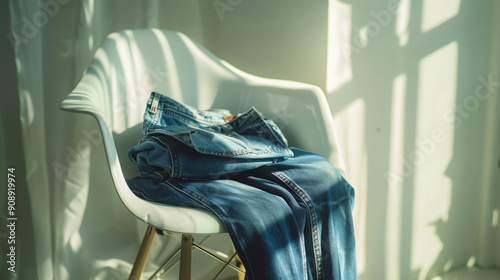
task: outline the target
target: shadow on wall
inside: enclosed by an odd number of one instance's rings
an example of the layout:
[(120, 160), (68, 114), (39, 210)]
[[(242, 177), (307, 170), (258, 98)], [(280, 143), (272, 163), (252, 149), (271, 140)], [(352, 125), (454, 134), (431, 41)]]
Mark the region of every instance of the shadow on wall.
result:
[[(329, 100), (337, 119), (348, 125), (346, 118), (357, 118), (364, 114), (362, 139), (342, 139), (348, 174), (357, 188), (357, 220), (359, 279), (425, 279), (457, 267), (476, 264), (480, 223), (482, 169), (492, 166), (482, 166), (487, 132), (485, 125), (488, 100), (499, 84), (489, 76), (490, 2), (474, 3), (457, 0), (446, 1), (446, 7), (432, 1), (379, 0), (368, 3), (360, 1), (344, 1), (352, 13), (349, 46), (339, 48), (346, 61), (350, 61), (350, 80), (329, 91)], [(366, 150), (364, 157), (349, 157), (353, 154), (358, 155), (360, 150)], [(358, 129), (349, 125), (349, 130)], [(365, 171), (358, 166), (367, 166)]]

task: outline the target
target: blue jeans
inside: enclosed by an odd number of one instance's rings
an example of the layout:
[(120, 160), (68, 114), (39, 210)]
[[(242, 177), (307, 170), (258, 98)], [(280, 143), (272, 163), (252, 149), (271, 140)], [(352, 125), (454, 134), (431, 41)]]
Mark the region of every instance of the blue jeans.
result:
[[(130, 179), (126, 180), (133, 192), (141, 198), (166, 204), (204, 209), (212, 212), (222, 220), (247, 271), (246, 278), (259, 280), (270, 279), (322, 279), (326, 280), (339, 279), (357, 279), (356, 272), (355, 243), (351, 212), (354, 204), (354, 190), (333, 166), (321, 156), (291, 147), (285, 157), (271, 161), (251, 169), (237, 168), (230, 172), (212, 176), (208, 179), (187, 180), (179, 177), (157, 176)], [(166, 137), (172, 142), (166, 146), (178, 154), (195, 153), (189, 145), (175, 139)], [(207, 157), (209, 166), (220, 163)], [(146, 140), (150, 145), (157, 145), (155, 141)], [(147, 159), (136, 163), (147, 164)], [(254, 128), (259, 132), (261, 123)], [(261, 140), (255, 137), (250, 143)], [(207, 155), (199, 154), (202, 158)]]
[(131, 148), (128, 153), (129, 159), (136, 163), (141, 173), (144, 177), (158, 178), (162, 179), (170, 177), (196, 179), (210, 178), (228, 173), (247, 170), (283, 160), (294, 155), (288, 147), (286, 138), (272, 120), (266, 118), (254, 108), (238, 116), (233, 116), (226, 110), (200, 111), (192, 107), (177, 102), (154, 91), (148, 101), (144, 117), (143, 132), (146, 136), (142, 139), (139, 144)]

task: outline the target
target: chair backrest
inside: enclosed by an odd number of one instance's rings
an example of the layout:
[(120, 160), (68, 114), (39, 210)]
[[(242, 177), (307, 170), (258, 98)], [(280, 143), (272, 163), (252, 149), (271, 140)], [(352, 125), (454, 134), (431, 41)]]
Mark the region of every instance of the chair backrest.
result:
[[(146, 101), (152, 91), (157, 91), (179, 101), (201, 109), (218, 108), (229, 109), (235, 114), (244, 112), (253, 106), (276, 122), (288, 139), (290, 145), (321, 154), (343, 171), (343, 162), (338, 150), (333, 128), (332, 118), (323, 92), (317, 87), (301, 83), (261, 78), (241, 71), (216, 57), (202, 46), (193, 41), (183, 34), (172, 31), (153, 29), (127, 30), (109, 35), (97, 51), (81, 81), (60, 107), (66, 110), (90, 114), (97, 118), (103, 133), (105, 148), (117, 188), (123, 187), (123, 173), (127, 178), (137, 174), (136, 168), (126, 159), (126, 151), (141, 138), (141, 127)], [(118, 191), (121, 197), (126, 190)]]

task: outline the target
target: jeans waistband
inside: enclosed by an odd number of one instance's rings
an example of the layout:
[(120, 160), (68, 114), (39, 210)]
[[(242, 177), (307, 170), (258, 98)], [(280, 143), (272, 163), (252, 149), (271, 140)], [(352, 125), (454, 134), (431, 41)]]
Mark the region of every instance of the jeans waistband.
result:
[(153, 92), (148, 101), (144, 118), (143, 131), (145, 135), (158, 134), (163, 134), (174, 138), (202, 154), (239, 158), (271, 158), (276, 157), (281, 158), (293, 156), (293, 152), (288, 147), (286, 139), (280, 130), (273, 121), (265, 117), (255, 108), (251, 108), (245, 113), (234, 116), (227, 110), (208, 110), (202, 111), (188, 105), (182, 104), (166, 96)]

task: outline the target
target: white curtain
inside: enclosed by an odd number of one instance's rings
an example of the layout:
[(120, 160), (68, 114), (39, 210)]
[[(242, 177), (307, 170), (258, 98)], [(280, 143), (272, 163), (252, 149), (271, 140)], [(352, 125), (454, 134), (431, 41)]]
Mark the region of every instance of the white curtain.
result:
[[(18, 228), (18, 255), (15, 273), (7, 271), (2, 263), (2, 272), (10, 279), (127, 279), (146, 225), (138, 222), (121, 204), (112, 186), (103, 155), (102, 147), (94, 121), (88, 116), (78, 116), (59, 110), (59, 104), (75, 86), (102, 41), (109, 33), (129, 28), (142, 28), (155, 27), (179, 30), (196, 39), (201, 40), (198, 5), (196, 1), (132, 1), (56, 0), (30, 1), (9, 1), (11, 20), (9, 38), (15, 50), (22, 131), (22, 144), (26, 169), (24, 174), (16, 174), (25, 177), (28, 196), (23, 196), (19, 187), (18, 200), (27, 203), (31, 209), (18, 214), (20, 220), (30, 225), (27, 229), (32, 230), (32, 236)], [(155, 261), (163, 259), (177, 244), (157, 237), (155, 248), (161, 247), (166, 250), (153, 249), (150, 259), (153, 265), (145, 270), (153, 270)], [(9, 134), (4, 133), (2, 139)]]
[[(127, 28), (157, 27), (182, 31), (203, 44), (217, 55), (245, 71), (263, 76), (296, 80), (317, 85), (326, 91), (335, 120), (346, 164), (348, 179), (357, 190), (355, 218), (360, 279), (424, 279), (455, 268), (476, 265), (485, 267), (500, 266), (500, 177), (499, 173), (500, 141), (500, 101), (498, 97), (500, 36), (498, 31), (500, 6), (496, 1), (432, 0), (320, 1), (275, 0), (271, 1), (180, 1), (10, 0), (10, 34), (6, 37), (14, 43), (19, 95), (22, 142), (23, 168), (18, 167), (23, 188), (18, 188), (18, 201), (26, 202), (19, 213), (18, 245), (19, 253), (16, 273), (0, 272), (12, 279), (125, 279), (138, 248), (143, 228), (122, 206), (112, 188), (102, 151), (102, 146), (94, 134), (96, 126), (90, 117), (73, 115), (59, 110), (59, 104), (77, 83), (97, 47), (109, 33)], [(9, 151), (11, 125), (2, 119), (0, 147), (8, 156), (17, 151)], [(163, 241), (166, 251), (152, 251), (153, 264), (158, 263), (176, 244)], [(2, 173), (12, 163), (1, 159)]]

